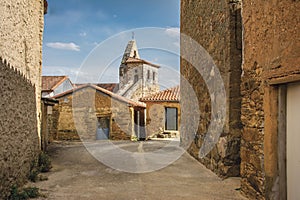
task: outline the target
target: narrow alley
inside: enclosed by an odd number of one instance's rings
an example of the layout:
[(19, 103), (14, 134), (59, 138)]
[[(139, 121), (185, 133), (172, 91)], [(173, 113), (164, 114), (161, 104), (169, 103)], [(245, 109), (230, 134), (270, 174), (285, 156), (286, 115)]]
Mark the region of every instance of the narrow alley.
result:
[[(60, 143), (53, 143), (49, 149), (49, 153), (52, 159), (53, 168), (50, 172), (45, 174), (49, 180), (30, 184), (39, 188), (41, 192), (46, 196), (39, 199), (66, 199), (70, 200), (75, 199), (95, 199), (136, 200), (170, 199), (174, 200), (179, 199), (186, 199), (191, 200), (195, 199), (208, 200), (212, 199), (216, 200), (229, 199), (246, 199), (241, 196), (239, 189), (240, 185), (240, 178), (231, 178), (223, 180), (218, 177), (203, 166), (187, 153), (185, 153), (177, 161), (163, 169), (150, 173), (146, 173), (138, 174), (121, 172), (110, 168), (104, 165), (91, 156), (83, 145), (79, 142)], [(144, 151), (152, 151), (162, 147), (167, 143), (164, 141), (149, 141), (144, 143)], [(128, 142), (116, 142), (117, 145), (127, 151), (135, 151), (140, 146), (138, 142), (134, 143)]]

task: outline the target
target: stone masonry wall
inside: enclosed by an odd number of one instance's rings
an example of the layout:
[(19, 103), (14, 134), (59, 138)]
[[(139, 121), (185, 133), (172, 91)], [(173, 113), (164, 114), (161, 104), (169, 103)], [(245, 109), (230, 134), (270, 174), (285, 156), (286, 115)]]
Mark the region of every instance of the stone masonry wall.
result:
[(38, 132), (40, 136), (40, 129), (41, 123), (40, 119), (41, 113), (40, 103), (41, 95), (41, 78), (42, 56), (42, 45), (44, 21), (44, 0), (0, 0), (0, 28), (1, 26), (0, 35), (0, 57), (5, 60), (17, 69), (29, 80), (35, 85), (36, 109), (37, 114)]
[[(202, 0), (181, 0), (181, 33), (193, 39), (209, 53), (221, 74), (226, 92), (226, 118), (225, 125), (217, 144), (207, 156), (201, 159), (198, 156), (199, 149), (203, 142), (210, 123), (211, 115), (211, 101), (218, 102), (218, 98), (224, 98), (218, 95), (220, 82), (216, 84), (210, 95), (202, 75), (207, 76), (209, 80), (214, 79), (214, 74), (209, 63), (204, 60), (201, 62), (209, 66), (201, 66), (204, 70), (206, 74), (200, 74), (191, 63), (182, 58), (181, 61), (181, 74), (189, 83), (193, 88), (198, 98), (200, 113), (200, 120), (198, 130), (192, 143), (188, 151), (192, 155), (207, 167), (221, 176), (238, 176), (240, 171), (240, 145), (241, 131), (240, 114), (241, 100), (240, 96), (241, 56), (242, 51), (241, 32), (241, 6), (240, 1), (232, 1), (226, 0), (209, 2)], [(188, 106), (194, 104), (189, 97), (190, 94), (185, 93), (185, 83), (181, 82), (181, 95), (182, 111), (189, 113), (194, 113), (194, 108)], [(198, 52), (192, 53), (192, 49), (186, 47), (185, 42), (181, 39), (181, 52), (188, 54), (191, 60), (196, 59), (202, 59)], [(186, 140), (183, 135), (182, 141)], [(214, 140), (219, 138), (211, 138)]]
[(283, 181), (278, 179), (278, 163), (283, 161), (278, 161), (278, 142), (277, 138), (278, 132), (277, 126), (278, 114), (278, 89), (280, 85), (300, 80), (300, 43), (299, 39), (300, 25), (300, 15), (299, 17), (300, 2), (295, 0), (281, 1), (266, 1), (250, 0), (248, 1), (243, 1), (243, 11), (242, 13), (244, 30), (243, 72), (241, 88), (242, 94), (242, 115), (241, 117), (243, 125), (241, 151), (241, 164), (242, 192), (252, 199), (281, 199), (278, 184)]
[[(119, 89), (118, 94), (127, 98), (130, 99), (137, 101), (141, 98), (155, 93), (159, 91), (158, 78), (158, 68), (146, 64), (136, 63), (130, 63), (125, 66), (122, 70), (124, 70), (123, 75), (124, 76), (120, 76), (120, 84), (123, 86), (120, 86), (120, 91)], [(138, 82), (134, 83), (135, 76), (138, 76)], [(153, 81), (153, 73), (155, 73), (155, 77)], [(148, 74), (148, 70), (149, 72), (149, 77)]]
[(30, 81), (25, 78), (17, 69), (10, 67), (6, 62), (0, 61), (0, 81), (1, 85), (0, 90), (1, 97), (0, 110), (0, 176), (0, 199), (6, 199), (13, 185), (23, 185), (27, 179), (31, 164), (37, 154), (39, 147), (38, 143), (36, 110), (35, 88)]
[[(151, 137), (152, 135), (164, 132), (165, 124), (165, 107), (173, 107), (178, 109), (178, 129), (180, 129), (180, 115), (181, 117), (180, 109), (180, 105), (178, 101), (177, 103), (171, 102), (146, 102), (147, 107), (146, 128), (146, 133), (147, 137)], [(173, 131), (176, 132), (176, 136), (179, 136), (179, 131)]]
[(91, 88), (85, 88), (75, 92), (75, 93), (58, 98), (59, 104), (55, 106), (54, 116), (58, 117), (58, 119), (54, 119), (54, 122), (57, 121), (57, 127), (54, 127), (57, 131), (56, 135), (52, 136), (54, 139), (63, 140), (77, 140), (81, 139), (88, 140), (95, 140), (96, 138), (97, 117), (109, 116), (111, 118), (110, 127), (111, 125), (110, 139), (116, 139), (120, 140), (125, 139), (130, 139), (133, 128), (131, 112), (127, 104), (117, 100), (113, 100), (108, 95), (98, 92)]
[(50, 135), (54, 132), (56, 132), (56, 129), (53, 129), (55, 121), (53, 119), (55, 115), (54, 114), (53, 110), (53, 106), (58, 103), (58, 102), (51, 99), (47, 99), (43, 98), (41, 108), (42, 106), (42, 122), (41, 141), (41, 148), (43, 151), (47, 151), (48, 144), (53, 141), (53, 136)]
[(42, 51), (42, 42), (44, 19), (44, 0), (2, 0), (0, 3), (0, 62), (0, 86), (1, 101), (0, 106), (0, 147), (0, 199), (6, 199), (10, 189), (14, 185), (21, 185), (25, 182), (32, 160), (35, 159), (36, 153), (39, 147), (40, 123), (41, 108), (40, 107), (41, 81)]

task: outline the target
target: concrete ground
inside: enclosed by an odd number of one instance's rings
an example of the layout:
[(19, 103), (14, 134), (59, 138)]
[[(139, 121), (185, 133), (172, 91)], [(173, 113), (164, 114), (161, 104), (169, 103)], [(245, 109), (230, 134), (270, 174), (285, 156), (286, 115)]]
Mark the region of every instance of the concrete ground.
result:
[[(129, 173), (116, 170), (104, 165), (92, 156), (80, 142), (73, 142), (71, 143), (54, 143), (49, 148), (49, 155), (51, 156), (53, 167), (50, 172), (43, 175), (48, 176), (48, 180), (30, 184), (39, 188), (46, 197), (41, 199), (60, 199), (75, 200), (79, 199), (94, 200), (160, 200), (195, 200), (217, 200), (230, 199), (232, 200), (245, 199), (240, 193), (238, 189), (240, 184), (239, 178), (231, 178), (223, 180), (219, 178), (193, 158), (189, 154), (185, 153), (176, 161), (163, 169), (148, 173)], [(166, 145), (168, 141), (149, 141), (147, 142), (115, 142), (114, 144), (123, 149), (130, 152), (150, 152), (161, 148)], [(167, 148), (171, 151), (173, 148)]]

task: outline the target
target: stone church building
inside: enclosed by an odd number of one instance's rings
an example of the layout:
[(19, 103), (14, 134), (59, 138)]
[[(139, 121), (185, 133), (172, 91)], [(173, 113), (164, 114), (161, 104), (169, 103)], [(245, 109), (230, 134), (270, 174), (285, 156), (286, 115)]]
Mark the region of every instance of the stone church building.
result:
[[(57, 132), (48, 137), (59, 140), (77, 140), (81, 139), (92, 140), (106, 139), (119, 140), (128, 140), (134, 138), (142, 140), (146, 139), (145, 130), (145, 111), (146, 105), (139, 101), (142, 97), (150, 95), (159, 91), (158, 80), (158, 72), (159, 66), (151, 63), (140, 58), (137, 46), (135, 40), (130, 40), (126, 46), (119, 70), (119, 84), (101, 84), (97, 83), (79, 84), (71, 84), (75, 87), (70, 88), (70, 81), (64, 76), (58, 77), (54, 76), (50, 77), (43, 77), (43, 90), (44, 94), (49, 95), (59, 101), (59, 104), (54, 106), (53, 129)], [(81, 95), (86, 98), (80, 98), (80, 103), (74, 105), (73, 98)], [(84, 111), (74, 117), (73, 111), (80, 108)], [(75, 123), (79, 115), (82, 121)], [(106, 131), (104, 135), (100, 133), (102, 129)], [(87, 131), (89, 135), (80, 134)], [(90, 102), (87, 102), (88, 97), (91, 97)], [(64, 91), (64, 88), (69, 89)]]
[(159, 91), (158, 78), (158, 72), (159, 66), (151, 63), (140, 58), (136, 42), (135, 40), (128, 41), (128, 43), (126, 48), (120, 65), (119, 72), (119, 89), (116, 93), (124, 97), (137, 101), (141, 98), (155, 93)]

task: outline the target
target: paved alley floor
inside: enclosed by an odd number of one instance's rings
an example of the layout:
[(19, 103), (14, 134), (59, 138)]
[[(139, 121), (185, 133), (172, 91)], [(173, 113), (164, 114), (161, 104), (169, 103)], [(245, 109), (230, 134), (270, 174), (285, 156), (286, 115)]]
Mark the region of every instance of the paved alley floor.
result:
[[(231, 178), (223, 180), (219, 178), (193, 158), (185, 152), (177, 161), (162, 169), (147, 173), (129, 173), (116, 170), (106, 166), (93, 157), (81, 142), (73, 142), (71, 143), (54, 143), (49, 148), (49, 154), (51, 157), (53, 167), (50, 172), (43, 175), (48, 176), (48, 180), (30, 184), (39, 188), (46, 197), (41, 199), (56, 199), (79, 200), (83, 199), (90, 200), (171, 200), (201, 200), (244, 199), (236, 188), (240, 188), (240, 180), (237, 178)], [(165, 146), (168, 141), (150, 141), (146, 142), (114, 142), (114, 144), (123, 149), (132, 152), (151, 151)], [(96, 145), (102, 145), (100, 140)], [(169, 148), (171, 152), (173, 148)]]

